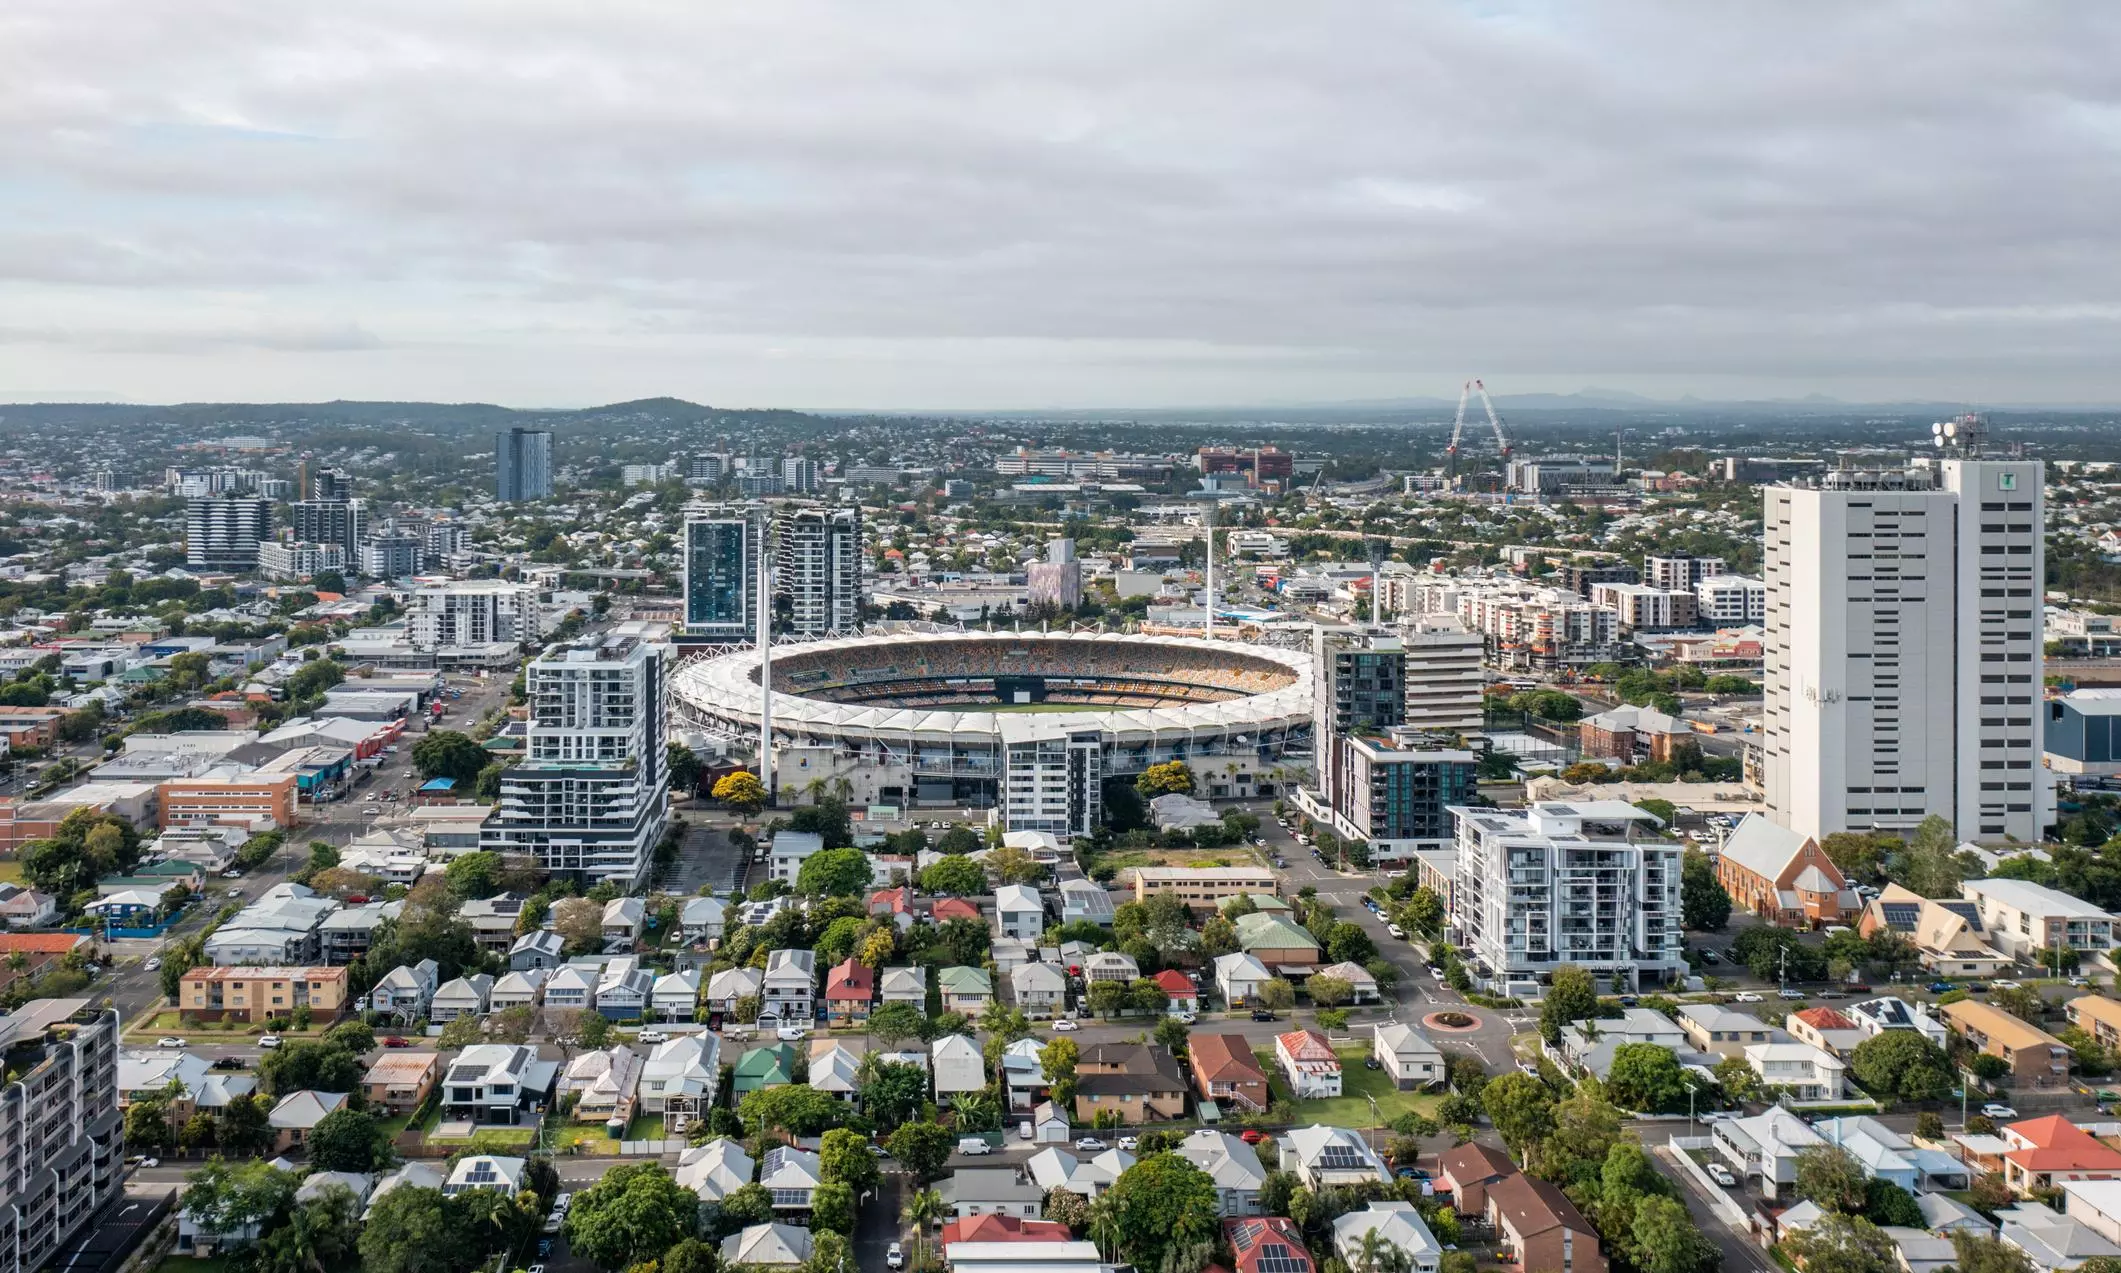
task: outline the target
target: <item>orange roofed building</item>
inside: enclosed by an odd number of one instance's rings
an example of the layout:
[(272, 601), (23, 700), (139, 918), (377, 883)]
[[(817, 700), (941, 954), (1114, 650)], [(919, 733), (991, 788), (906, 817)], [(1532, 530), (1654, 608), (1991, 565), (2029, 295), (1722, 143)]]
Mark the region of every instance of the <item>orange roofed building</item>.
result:
[(2000, 1129), (2002, 1138), (2013, 1147), (2003, 1155), (2003, 1170), (2008, 1186), (2021, 1195), (2058, 1187), (2065, 1181), (2121, 1179), (2121, 1152), (2058, 1114), (2009, 1124)]
[(1069, 1241), (1071, 1236), (1068, 1226), (1056, 1221), (1029, 1219), (1004, 1214), (981, 1214), (951, 1221), (942, 1229), (941, 1244), (946, 1250), (953, 1243), (976, 1242), (1001, 1242), (1016, 1243)]
[(1815, 840), (1779, 826), (1760, 814), (1751, 814), (1741, 821), (1721, 850), (1717, 877), (1735, 906), (1748, 910), (1773, 925), (1801, 928), (1850, 923), (1862, 910), (1860, 899)]

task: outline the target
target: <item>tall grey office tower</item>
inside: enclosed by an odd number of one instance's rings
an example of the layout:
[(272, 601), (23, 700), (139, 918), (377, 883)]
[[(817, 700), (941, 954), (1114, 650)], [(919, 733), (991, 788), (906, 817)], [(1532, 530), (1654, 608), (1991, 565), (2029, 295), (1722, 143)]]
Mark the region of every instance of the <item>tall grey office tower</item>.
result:
[(819, 489), (819, 465), (815, 459), (798, 455), (783, 457), (780, 467), (783, 489), (790, 494), (814, 494)]
[(189, 567), (229, 571), (248, 571), (256, 568), (258, 544), (270, 537), (273, 521), (273, 501), (261, 497), (226, 495), (191, 499), (187, 509), (186, 562)]
[(1318, 625), (1313, 627), (1313, 744), (1318, 792), (1338, 808), (1348, 799), (1341, 790), (1352, 768), (1344, 747), (1354, 731), (1381, 732), (1406, 723), (1406, 654), (1400, 636), (1384, 630)]
[(548, 498), (552, 495), (552, 433), (514, 427), (506, 432), (496, 434), (496, 477), (497, 499), (506, 502)]
[(289, 505), (289, 520), (295, 540), (303, 543), (334, 544), (343, 548), (351, 557), (358, 553), (366, 532), (366, 507), (361, 501), (339, 498), (296, 500)]
[(862, 611), (860, 513), (857, 507), (847, 506), (828, 509), (792, 509), (783, 514), (779, 532), (778, 578), (779, 592), (790, 599), (790, 630), (801, 635), (850, 634), (859, 631)]
[(2043, 761), (2043, 465), (2037, 461), (1983, 458), (1973, 452), (1902, 470), (1835, 470), (1807, 482), (1765, 489), (1766, 679), (1762, 755), (1768, 812), (1777, 823), (1814, 838), (1845, 830), (1908, 831), (1932, 813), (1951, 820), (1960, 839), (2038, 841), (2054, 817), (2054, 795)]
[(684, 629), (687, 634), (736, 644), (751, 640), (758, 585), (757, 545), (764, 528), (751, 511), (740, 508), (695, 508), (687, 511), (684, 540)]

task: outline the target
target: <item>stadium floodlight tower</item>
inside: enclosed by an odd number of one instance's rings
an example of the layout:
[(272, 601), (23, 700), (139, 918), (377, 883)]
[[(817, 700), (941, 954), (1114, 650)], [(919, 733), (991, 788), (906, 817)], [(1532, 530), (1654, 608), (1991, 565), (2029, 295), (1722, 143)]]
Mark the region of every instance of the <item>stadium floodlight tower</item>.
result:
[(1218, 502), (1211, 498), (1206, 504), (1203, 522), (1205, 534), (1205, 583), (1204, 638), (1212, 640), (1214, 636), (1215, 576), (1214, 532)]
[(769, 541), (772, 536), (772, 519), (769, 515), (761, 518), (761, 528), (757, 538), (760, 557), (758, 572), (757, 641), (759, 652), (760, 732), (759, 775), (769, 806), (774, 803), (774, 769), (772, 753), (772, 682), (771, 673), (773, 598), (773, 564)]

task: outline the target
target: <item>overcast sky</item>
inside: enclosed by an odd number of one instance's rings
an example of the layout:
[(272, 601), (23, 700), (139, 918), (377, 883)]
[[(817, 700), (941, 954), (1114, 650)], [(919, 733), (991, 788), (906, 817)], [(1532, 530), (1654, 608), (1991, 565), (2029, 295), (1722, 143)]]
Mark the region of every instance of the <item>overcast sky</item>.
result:
[(1935, 0), (1895, 4), (1418, 4), (1390, 0), (1008, 3), (445, 0), (10, 0), (0, 8), (0, 399), (98, 397), (132, 400), (412, 398), (568, 406), (666, 393), (726, 406), (1018, 407), (1251, 403), (1445, 395), (1477, 373), (1497, 392), (1607, 387), (1670, 395), (2121, 402), (2121, 81), (2116, 7)]

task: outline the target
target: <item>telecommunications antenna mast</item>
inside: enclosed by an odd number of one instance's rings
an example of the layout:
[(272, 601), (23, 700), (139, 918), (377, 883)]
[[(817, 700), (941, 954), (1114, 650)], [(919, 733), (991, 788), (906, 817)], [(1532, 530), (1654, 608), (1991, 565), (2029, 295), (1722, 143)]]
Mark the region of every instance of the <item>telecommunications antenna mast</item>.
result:
[(1466, 422), (1466, 409), (1471, 395), (1477, 392), (1494, 436), (1503, 462), (1507, 465), (1514, 448), (1504, 423), (1494, 407), (1482, 380), (1474, 377), (1463, 385), (1454, 420), (1453, 432), (1447, 450), (1447, 474), (1455, 478)]

